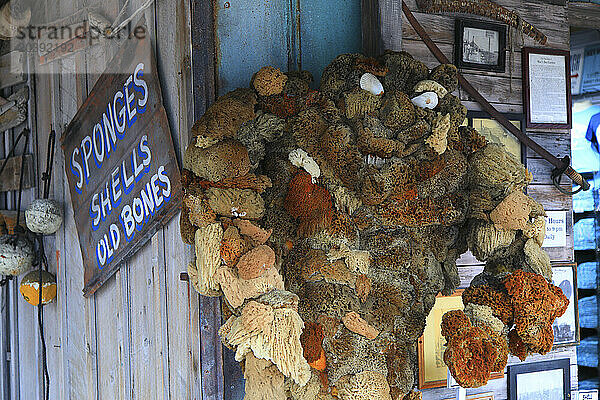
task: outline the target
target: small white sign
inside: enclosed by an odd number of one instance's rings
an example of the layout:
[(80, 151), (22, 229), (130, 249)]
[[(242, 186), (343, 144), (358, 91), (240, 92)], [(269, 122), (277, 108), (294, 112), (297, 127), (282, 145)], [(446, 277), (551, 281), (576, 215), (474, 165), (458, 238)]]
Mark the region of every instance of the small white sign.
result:
[(579, 390), (577, 399), (580, 400), (598, 400), (598, 390), (596, 389), (594, 390)]
[(566, 247), (566, 227), (567, 211), (546, 211), (547, 216), (546, 219), (546, 231), (543, 245), (542, 247)]

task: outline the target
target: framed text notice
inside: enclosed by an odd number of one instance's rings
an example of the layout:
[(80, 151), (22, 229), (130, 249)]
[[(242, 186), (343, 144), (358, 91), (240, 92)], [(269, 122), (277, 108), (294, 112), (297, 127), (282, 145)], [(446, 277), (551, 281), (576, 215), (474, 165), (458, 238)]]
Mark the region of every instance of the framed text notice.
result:
[(91, 92), (65, 131), (61, 139), (75, 220), (84, 264), (84, 295), (88, 296), (100, 287), (119, 267), (129, 257), (151, 238), (157, 229), (177, 213), (182, 194), (179, 171), (165, 110), (162, 104), (162, 96), (154, 57), (149, 39), (140, 32), (139, 37), (128, 39), (109, 65), (109, 69), (98, 80)]
[(568, 51), (552, 49), (530, 48), (522, 48), (523, 66), (523, 103), (526, 110), (528, 128), (571, 128), (572, 120), (570, 82), (570, 59)]

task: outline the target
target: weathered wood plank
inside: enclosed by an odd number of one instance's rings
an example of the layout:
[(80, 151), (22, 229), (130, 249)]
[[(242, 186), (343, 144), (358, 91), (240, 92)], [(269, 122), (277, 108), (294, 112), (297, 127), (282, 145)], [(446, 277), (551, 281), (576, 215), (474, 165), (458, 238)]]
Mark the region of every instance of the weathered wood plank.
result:
[(128, 364), (131, 352), (130, 339), (130, 328), (128, 318), (128, 309), (127, 298), (122, 295), (128, 291), (126, 271), (118, 271), (92, 298), (96, 304), (96, 317), (99, 322), (96, 328), (98, 332), (96, 353), (98, 376), (98, 398), (123, 399), (132, 398), (130, 369)]
[[(559, 158), (563, 157), (566, 155), (570, 155), (571, 139), (569, 133), (555, 131), (551, 132), (538, 132), (528, 131), (527, 135), (543, 147)], [(527, 155), (528, 159), (537, 158), (541, 157), (530, 149), (527, 149)]]
[[(34, 163), (32, 154), (28, 154), (11, 157), (9, 158), (5, 167), (0, 176), (0, 191), (13, 191), (19, 189), (20, 179), (21, 173), (23, 173), (23, 184), (22, 188), (25, 189), (31, 188), (35, 186), (34, 169)], [(6, 159), (0, 159), (0, 165), (5, 162)], [(23, 169), (20, 168), (23, 161)]]
[(401, 2), (386, 0), (379, 0), (379, 10), (381, 25), (381, 36), (383, 44), (383, 50), (389, 50), (398, 51), (402, 50), (403, 39), (402, 34), (403, 16)]
[[(569, 30), (566, 15), (566, 7), (562, 6), (512, 0), (503, 0), (496, 3), (512, 11), (519, 13), (522, 18), (542, 31), (548, 38), (548, 46), (554, 48), (569, 49)], [(454, 20), (460, 14), (428, 14), (419, 12), (415, 0), (410, 0), (406, 2), (418, 21), (422, 24), (434, 41), (451, 44), (454, 42)], [(404, 17), (403, 30), (403, 38), (418, 39), (417, 34)], [(532, 39), (525, 35), (525, 46), (534, 46), (539, 45)], [(467, 18), (487, 20), (479, 16), (467, 15)]]
[[(521, 78), (490, 77), (485, 75), (464, 72), (463, 75), (488, 102), (493, 103), (498, 103), (522, 105), (522, 95)], [(460, 100), (469, 101), (474, 101), (463, 88), (459, 88)]]
[[(62, 274), (61, 288), (65, 294), (64, 308), (61, 314), (64, 338), (63, 349), (66, 380), (66, 399), (84, 398), (97, 399), (96, 332), (95, 304), (93, 300), (85, 299), (81, 296), (81, 288), (83, 284), (83, 271), (80, 267), (82, 258), (79, 246), (74, 246), (78, 241), (72, 209), (67, 207), (62, 230), (56, 235), (61, 257), (60, 264), (69, 269)], [(65, 126), (71, 119), (86, 94), (86, 88), (84, 76), (76, 72), (84, 69), (82, 52), (60, 61), (55, 89), (58, 126)], [(54, 166), (55, 176), (54, 185), (56, 198), (64, 204), (70, 204), (70, 194), (64, 173), (64, 154), (57, 152)]]
[[(164, 354), (168, 361), (167, 388), (166, 397), (198, 399), (202, 398), (201, 383), (200, 362), (199, 358), (201, 349), (199, 324), (198, 295), (184, 282), (179, 279), (179, 272), (186, 270), (188, 263), (193, 260), (193, 250), (182, 242), (179, 232), (179, 218), (175, 217), (165, 225), (156, 237), (158, 248), (158, 265), (165, 289), (161, 301), (163, 321), (163, 340), (168, 342), (168, 350)], [(192, 73), (189, 62), (191, 54), (187, 51), (191, 46), (190, 39), (192, 30), (190, 9), (187, 1), (179, 0), (177, 8), (169, 4), (158, 3), (155, 11), (158, 26), (178, 26), (177, 30), (165, 30), (159, 29), (155, 31), (159, 75), (164, 88), (163, 97), (170, 123), (176, 153), (180, 158), (188, 142), (189, 131), (194, 121), (194, 97), (192, 83)], [(214, 94), (210, 94), (205, 100), (211, 100)], [(205, 82), (206, 87), (210, 86), (210, 82)], [(197, 99), (199, 107), (201, 99)]]
[(600, 8), (597, 4), (578, 2), (568, 2), (568, 22), (571, 27), (583, 28), (598, 29), (598, 22), (600, 19)]
[(0, 57), (0, 89), (16, 85), (25, 81), (26, 78), (24, 73), (25, 59), (24, 53), (16, 51), (14, 51)]
[(568, 210), (572, 208), (572, 198), (559, 192), (554, 186), (542, 185), (530, 185), (527, 189), (527, 194), (543, 205), (547, 210)]

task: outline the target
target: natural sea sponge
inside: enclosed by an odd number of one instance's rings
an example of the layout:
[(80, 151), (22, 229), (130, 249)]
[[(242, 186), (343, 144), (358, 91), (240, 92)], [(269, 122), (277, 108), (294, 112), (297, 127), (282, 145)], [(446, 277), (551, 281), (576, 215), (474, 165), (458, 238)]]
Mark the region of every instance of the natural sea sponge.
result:
[(402, 51), (403, 52), (386, 51), (384, 55), (378, 59), (389, 71), (386, 75), (383, 80), (384, 87), (386, 92), (402, 91), (408, 94), (419, 81), (426, 80), (429, 74), (429, 70), (425, 64), (420, 61), (414, 59), (409, 53)]
[(442, 64), (432, 69), (429, 75), (429, 79), (440, 83), (449, 92), (455, 91), (458, 87), (458, 71), (455, 65), (451, 64)]
[(498, 334), (503, 334), (505, 327), (504, 323), (493, 315), (493, 310), (487, 306), (470, 303), (464, 306), (464, 313), (470, 320), (473, 326), (482, 327), (486, 326), (488, 327)]
[(270, 328), (273, 321), (273, 308), (269, 305), (263, 304), (256, 301), (249, 301), (242, 310), (241, 315), (241, 319), (242, 325), (246, 331), (250, 332), (263, 331), (268, 334), (270, 333)]
[(264, 215), (265, 209), (264, 199), (256, 192), (250, 189), (239, 189), (233, 188), (227, 189), (223, 189), (211, 187), (206, 192), (206, 196), (211, 209), (219, 215), (230, 217), (240, 217), (250, 219), (259, 219)]
[(513, 191), (501, 201), (490, 214), (490, 219), (497, 227), (508, 230), (520, 230), (525, 229), (529, 221), (529, 216), (531, 212), (531, 208), (527, 196), (523, 193), (519, 191)]
[(378, 110), (381, 104), (381, 96), (375, 95), (358, 87), (353, 90), (345, 93), (343, 95), (342, 111), (343, 110), (347, 119), (352, 119), (356, 117), (360, 117), (372, 112)]
[(205, 113), (194, 125), (191, 130), (191, 136), (197, 138), (197, 145), (187, 147), (208, 146), (218, 142), (225, 138), (233, 138), (240, 127), (244, 123), (255, 118), (254, 107), (256, 103), (256, 97), (252, 90), (248, 89), (237, 89), (218, 98), (216, 102), (211, 105)]
[(221, 242), (220, 252), (222, 264), (232, 267), (236, 265), (241, 257), (243, 255), (248, 251), (250, 247), (246, 241), (240, 236), (239, 231), (235, 227), (230, 225), (224, 232)]
[(299, 171), (290, 181), (287, 195), (284, 201), (285, 208), (291, 216), (298, 219), (300, 223), (298, 227), (298, 234), (302, 236), (309, 236), (320, 231), (330, 226), (333, 215), (333, 206), (331, 196), (326, 189), (312, 182), (311, 175), (303, 171)]
[(430, 92), (435, 92), (439, 98), (443, 98), (448, 92), (446, 88), (438, 82), (431, 80), (424, 80), (419, 82), (414, 86), (413, 90), (415, 93)]
[(450, 127), (450, 115), (448, 114), (444, 115), (438, 114), (433, 122), (432, 129), (432, 135), (428, 137), (425, 141), (435, 152), (439, 154), (443, 154), (446, 150), (448, 145), (447, 136), (448, 131)]
[(514, 308), (514, 316), (515, 328), (519, 336), (530, 352), (545, 354), (551, 349), (554, 337), (552, 327), (554, 319), (564, 314), (569, 303), (561, 289), (549, 283), (540, 275), (518, 270), (507, 277), (503, 282)]
[(273, 319), (266, 333), (264, 329), (252, 331), (247, 331), (243, 325), (241, 317), (230, 317), (231, 322), (226, 323), (227, 327), (219, 332), (222, 338), (231, 346), (236, 347), (235, 360), (240, 361), (251, 352), (257, 358), (269, 360), (274, 363), (282, 374), (293, 379), (299, 386), (307, 384), (311, 376), (310, 368), (303, 355), (303, 350), (300, 339), (304, 325), (302, 320), (296, 311), (288, 308), (278, 308), (273, 310)]
[(220, 223), (214, 223), (205, 227), (199, 228), (195, 234), (195, 241), (196, 263), (189, 266), (188, 271), (192, 285), (200, 294), (207, 296), (218, 296), (220, 293), (219, 288), (219, 284), (215, 278), (216, 272), (221, 263), (220, 251), (221, 241), (223, 234), (223, 230)]
[(207, 148), (201, 148), (194, 146), (188, 146), (184, 155), (183, 166), (199, 177), (211, 181), (219, 181), (228, 178), (240, 177), (249, 173), (250, 169), (250, 162), (246, 148), (240, 142), (233, 140), (225, 140)]
[(375, 399), (382, 400), (391, 400), (390, 392), (390, 388), (385, 376), (375, 371), (369, 371), (367, 370), (350, 377), (345, 377), (340, 380), (338, 386), (338, 397), (343, 400), (371, 400)]
[(405, 93), (400, 91), (396, 91), (385, 98), (380, 113), (380, 118), (384, 125), (393, 130), (401, 130), (407, 128), (415, 122), (415, 108), (411, 101), (410, 97)]
[(509, 246), (512, 243), (516, 236), (516, 231), (497, 228), (495, 224), (481, 221), (472, 221), (468, 233), (467, 242), (469, 248), (475, 257), (480, 261), (485, 261), (498, 251)]
[(244, 400), (287, 400), (285, 388), (285, 377), (271, 361), (255, 357), (252, 353), (248, 353), (245, 358), (244, 365), (245, 393)]
[(372, 340), (378, 336), (380, 332), (376, 329), (368, 324), (365, 320), (361, 318), (359, 314), (355, 312), (348, 312), (342, 319), (342, 321), (346, 327), (351, 331)]
[[(442, 324), (447, 342), (447, 347), (444, 353), (444, 361), (461, 387), (479, 387), (485, 385), (489, 379), (491, 372), (504, 369), (508, 356), (508, 344), (503, 338), (487, 326), (472, 326), (467, 316), (462, 311), (458, 310), (451, 313), (446, 313), (442, 319)], [(447, 318), (459, 321), (458, 326), (450, 327)]]
[(302, 335), (299, 337), (303, 348), (303, 354), (309, 365), (319, 360), (324, 351), (322, 345), (324, 337), (322, 326), (319, 324), (306, 321)]
[(181, 210), (179, 224), (180, 222), (180, 235), (184, 243), (192, 245), (195, 241), (195, 233), (197, 228), (190, 223), (189, 218), (187, 206), (183, 205)]
[(485, 147), (474, 153), (469, 161), (470, 167), (470, 180), (475, 188), (480, 188), (488, 191), (492, 197), (503, 197), (514, 191), (521, 191), (532, 181), (532, 176), (519, 161), (512, 155), (506, 151), (498, 144), (488, 143)]
[(190, 223), (196, 227), (204, 227), (216, 221), (216, 215), (209, 205), (207, 199), (202, 196), (200, 196), (188, 193), (183, 197), (183, 202), (186, 214)]
[(240, 234), (247, 238), (252, 246), (256, 246), (261, 245), (266, 243), (271, 235), (273, 230), (272, 229), (266, 230), (256, 225), (248, 220), (236, 218), (232, 221), (235, 226), (239, 229)]
[(508, 295), (505, 291), (493, 288), (487, 285), (477, 287), (471, 286), (464, 290), (462, 297), (463, 302), (465, 305), (474, 304), (486, 306), (492, 309), (493, 315), (502, 321), (505, 325), (512, 325), (514, 316), (513, 313), (513, 308), (510, 297)]
[(544, 251), (536, 240), (532, 238), (526, 241), (523, 250), (525, 257), (525, 264), (529, 271), (541, 275), (547, 279), (551, 279), (552, 273), (550, 258), (548, 254)]
[(355, 286), (356, 293), (360, 300), (364, 303), (366, 300), (371, 290), (371, 282), (369, 278), (364, 274), (360, 274), (356, 279)]
[(248, 280), (260, 277), (265, 271), (273, 267), (275, 263), (275, 252), (268, 246), (264, 245), (260, 245), (241, 256), (237, 264), (238, 275), (241, 279)]
[(287, 76), (278, 69), (271, 66), (264, 66), (255, 75), (252, 82), (253, 86), (257, 91), (260, 96), (268, 96), (280, 94), (283, 90), (288, 79)]
[(246, 299), (251, 299), (275, 289), (284, 289), (284, 285), (282, 277), (274, 267), (267, 270), (260, 276), (254, 279), (246, 280), (239, 277), (236, 271), (226, 266), (220, 266), (217, 270), (215, 277), (216, 281), (220, 284), (224, 295), (230, 305), (234, 308), (240, 307)]

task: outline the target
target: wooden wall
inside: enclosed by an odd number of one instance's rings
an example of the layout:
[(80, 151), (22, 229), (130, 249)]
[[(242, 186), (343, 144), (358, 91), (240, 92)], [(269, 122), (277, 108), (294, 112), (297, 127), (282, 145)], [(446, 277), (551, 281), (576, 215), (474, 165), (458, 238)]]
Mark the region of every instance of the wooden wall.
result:
[[(58, 142), (52, 181), (51, 196), (65, 205), (65, 222), (56, 235), (45, 239), (46, 250), (50, 263), (50, 270), (58, 275), (58, 300), (45, 308), (45, 328), (49, 370), (51, 380), (50, 399), (201, 399), (201, 388), (198, 296), (180, 276), (192, 258), (191, 247), (183, 244), (179, 235), (178, 218), (174, 218), (162, 229), (99, 290), (90, 298), (82, 297), (83, 268), (64, 167), (64, 157)], [(121, 44), (118, 40), (101, 40), (93, 46), (52, 63), (50, 73), (37, 75), (32, 83), (36, 93), (32, 106), (32, 125), (36, 140), (31, 150), (36, 156), (38, 172), (45, 162), (47, 136), (52, 125), (59, 137), (87, 96), (102, 71)], [(187, 135), (192, 122), (190, 42), (190, 2), (185, 0), (159, 0), (144, 12), (157, 58), (165, 105), (179, 158), (187, 142)], [(18, 317), (18, 325), (12, 327), (13, 346), (11, 399), (32, 400), (41, 399), (41, 383), (38, 378), (38, 360), (40, 349), (37, 332), (36, 309), (25, 302), (17, 292), (16, 281), (7, 288), (11, 317)], [(49, 22), (76, 13), (76, 17), (60, 22), (66, 24), (85, 18), (86, 0), (50, 0), (36, 3)], [(115, 18), (124, 1), (109, 0), (95, 3), (95, 10), (110, 20)], [(143, 4), (145, 0), (130, 0), (126, 17)], [(2, 149), (6, 151), (11, 142), (11, 133), (5, 133)], [(24, 197), (25, 207), (37, 194), (32, 190)], [(6, 207), (15, 207), (10, 199)]]
[[(515, 45), (513, 56), (508, 50), (506, 56), (506, 73), (485, 72), (470, 70), (461, 71), (477, 90), (500, 111), (519, 113), (523, 113), (521, 66), (521, 45)], [(551, 183), (550, 174), (553, 166), (528, 149), (527, 156), (527, 167), (533, 174), (534, 180), (527, 192), (548, 210), (567, 211), (567, 246), (563, 248), (545, 248), (553, 261), (573, 261), (572, 199), (558, 191)], [(549, 4), (539, 1), (499, 0), (495, 2), (519, 13), (524, 20), (529, 22), (541, 30), (548, 38), (548, 47), (569, 50), (569, 26), (566, 6)], [(448, 58), (453, 61), (454, 41), (454, 15), (415, 13), (417, 8), (415, 0), (405, 0), (417, 19)], [(538, 130), (529, 129), (527, 134), (555, 155), (562, 157), (570, 154), (570, 130)], [(404, 17), (402, 25), (403, 41), (403, 49), (431, 67), (439, 64)], [(559, 358), (569, 358), (571, 362), (571, 390), (577, 390), (577, 357), (575, 347), (563, 347), (552, 350), (547, 356), (530, 356), (525, 362), (531, 362)], [(505, 378), (492, 380), (486, 386), (476, 389), (468, 389), (467, 394), (494, 392), (495, 400), (507, 399), (507, 380), (505, 371)], [(424, 390), (424, 399), (447, 399), (456, 396), (456, 390), (440, 388)], [(467, 286), (472, 278), (482, 270), (482, 266), (460, 266), (461, 286)], [(480, 111), (479, 105), (473, 101), (464, 90), (458, 89), (458, 95), (469, 110)], [(525, 35), (524, 46), (539, 47), (533, 40)], [(509, 360), (509, 365), (520, 361), (512, 356)], [(474, 15), (468, 18), (478, 19)]]
[[(52, 399), (218, 399), (218, 391), (201, 393), (203, 364), (200, 358), (202, 344), (198, 295), (179, 276), (192, 258), (192, 249), (180, 241), (177, 217), (171, 221), (113, 277), (88, 300), (82, 296), (83, 270), (64, 169), (64, 156), (57, 151), (53, 176), (52, 196), (65, 204), (66, 222), (55, 236), (46, 239), (46, 251), (59, 283), (58, 300), (45, 308), (46, 330)], [(239, 1), (215, 1), (216, 67), (216, 86), (221, 94), (237, 86), (247, 86), (252, 73), (267, 63), (285, 69), (301, 66), (312, 71), (317, 81), (323, 68), (335, 54), (360, 51), (360, 0), (312, 1), (271, 0), (263, 2)], [(184, 0), (159, 0), (145, 12), (157, 58), (165, 105), (179, 157), (188, 140), (187, 133), (193, 121), (191, 48), (200, 44), (190, 42), (190, 5), (199, 2)], [(31, 83), (37, 95), (32, 103), (32, 127), (36, 135), (30, 151), (35, 152), (38, 172), (45, 159), (46, 138), (52, 124), (60, 135), (92, 88), (101, 69), (118, 49), (119, 42), (105, 40), (95, 46), (52, 63), (52, 74), (40, 75)], [(21, 299), (14, 282), (2, 292), (0, 305), (13, 321), (10, 334), (13, 349), (20, 349), (10, 364), (13, 389), (11, 399), (34, 400), (41, 398), (37, 362), (40, 350), (34, 309)], [(503, 74), (464, 72), (468, 79), (501, 111), (522, 113), (520, 51), (517, 47), (511, 71)], [(566, 210), (569, 216), (568, 245), (563, 249), (548, 249), (554, 261), (573, 261), (571, 198), (560, 193), (550, 184), (550, 165), (529, 152), (526, 163), (536, 178), (528, 192), (549, 210)], [(569, 33), (565, 7), (535, 1), (499, 0), (498, 3), (516, 11), (547, 34), (550, 46), (566, 50), (569, 46)], [(415, 13), (417, 17), (448, 57), (452, 57), (454, 34), (453, 17)], [(527, 132), (555, 154), (563, 156), (570, 153), (569, 131), (564, 130)], [(438, 64), (404, 19), (402, 31), (404, 49), (431, 66)], [(51, 21), (83, 9), (86, 0), (48, 0), (39, 4)], [(573, 388), (577, 388), (575, 348), (563, 348), (545, 357), (571, 358)], [(495, 391), (497, 400), (506, 398), (506, 380), (498, 379), (474, 392)], [(100, 3), (100, 11), (110, 19), (117, 15), (123, 0), (108, 0)], [(424, 399), (452, 398), (453, 393), (443, 388), (425, 391)], [(225, 388), (226, 400), (241, 399), (238, 379)], [(481, 266), (466, 266), (460, 268), (464, 286)], [(6, 152), (14, 132), (5, 132), (0, 154)], [(472, 111), (479, 108), (460, 90), (459, 96)], [(128, 14), (142, 4), (144, 0), (131, 0)], [(30, 190), (24, 198), (25, 205), (35, 197), (37, 190)], [(0, 206), (15, 207), (12, 193)], [(0, 331), (0, 349), (8, 335)], [(408, 0), (411, 10), (417, 10), (414, 0)], [(526, 37), (525, 44), (534, 45)]]

